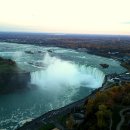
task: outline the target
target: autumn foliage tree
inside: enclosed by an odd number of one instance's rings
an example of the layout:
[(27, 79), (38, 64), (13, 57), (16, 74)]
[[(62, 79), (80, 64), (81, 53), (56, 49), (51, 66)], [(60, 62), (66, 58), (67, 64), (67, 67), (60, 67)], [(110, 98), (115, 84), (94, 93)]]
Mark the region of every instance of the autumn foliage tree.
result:
[(66, 121), (66, 127), (69, 129), (73, 129), (74, 125), (74, 120), (72, 115), (70, 114)]
[(96, 113), (97, 119), (97, 125), (100, 129), (104, 129), (107, 125), (107, 119), (110, 119), (112, 114), (110, 110), (106, 108), (108, 107), (107, 106), (102, 104), (103, 105), (99, 105), (99, 109)]
[(106, 129), (105, 130), (109, 129), (110, 123), (112, 120), (112, 113), (116, 106), (126, 106), (130, 105), (130, 83), (126, 83), (128, 84), (124, 84), (121, 86), (114, 86), (103, 91), (99, 91), (88, 99), (85, 105), (85, 109), (87, 114), (85, 115), (87, 116), (86, 119), (88, 119), (87, 122), (88, 130), (90, 130), (97, 129), (102, 130)]

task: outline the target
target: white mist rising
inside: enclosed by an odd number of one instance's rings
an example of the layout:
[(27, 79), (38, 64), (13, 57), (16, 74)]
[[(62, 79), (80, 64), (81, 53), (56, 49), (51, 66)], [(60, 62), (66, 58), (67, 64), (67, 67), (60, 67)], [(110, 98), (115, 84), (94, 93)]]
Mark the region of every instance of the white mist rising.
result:
[(101, 86), (104, 80), (104, 73), (96, 68), (81, 66), (75, 64), (68, 61), (65, 61), (57, 58), (55, 57), (51, 57), (48, 53), (44, 56), (43, 63), (46, 67), (42, 70), (34, 72), (32, 72), (31, 77), (31, 83), (36, 85), (42, 88), (47, 89), (53, 89), (51, 90), (61, 89), (65, 87), (65, 88), (67, 87), (69, 89), (71, 87), (77, 88), (81, 86), (87, 87), (96, 88)]

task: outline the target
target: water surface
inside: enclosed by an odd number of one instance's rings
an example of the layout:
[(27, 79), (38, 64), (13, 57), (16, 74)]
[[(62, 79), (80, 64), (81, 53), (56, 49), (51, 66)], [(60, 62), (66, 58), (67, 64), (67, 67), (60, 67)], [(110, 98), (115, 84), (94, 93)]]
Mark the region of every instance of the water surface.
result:
[[(35, 118), (48, 111), (54, 109), (59, 108), (66, 105), (70, 103), (78, 100), (88, 95), (92, 90), (101, 86), (104, 80), (105, 74), (115, 73), (121, 73), (126, 70), (121, 66), (119, 62), (112, 59), (102, 57), (88, 54), (84, 52), (80, 52), (70, 49), (66, 49), (55, 47), (45, 47), (30, 45), (12, 43), (8, 43), (0, 42), (0, 56), (6, 58), (10, 58), (15, 60), (20, 69), (30, 72), (31, 76), (31, 79), (29, 87), (31, 87), (31, 84), (38, 86), (27, 91), (15, 93), (11, 93), (7, 95), (0, 95), (0, 129), (5, 129), (12, 130), (23, 124), (22, 123), (26, 120), (31, 118)], [(109, 64), (109, 66), (107, 69), (103, 69), (100, 65), (102, 63)]]

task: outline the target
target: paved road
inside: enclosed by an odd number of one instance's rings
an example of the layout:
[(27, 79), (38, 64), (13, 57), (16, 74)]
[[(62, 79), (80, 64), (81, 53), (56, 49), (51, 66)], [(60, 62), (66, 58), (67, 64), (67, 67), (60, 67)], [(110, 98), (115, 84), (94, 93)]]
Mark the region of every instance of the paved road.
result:
[(109, 130), (113, 130), (111, 129), (112, 127), (112, 122), (113, 124), (112, 118), (112, 116), (110, 119), (110, 123)]
[(119, 112), (121, 119), (117, 126), (116, 130), (121, 130), (121, 126), (122, 126), (125, 120), (125, 118), (123, 114), (125, 111), (130, 110), (130, 106), (129, 108), (125, 108), (123, 109)]
[(94, 90), (93, 92), (92, 90), (92, 93), (86, 97), (85, 98), (73, 103), (61, 108), (58, 108), (60, 109), (50, 111), (35, 119), (30, 122), (27, 123), (21, 127), (16, 130), (38, 130), (42, 125), (47, 123), (48, 122), (53, 120), (57, 117), (59, 116), (66, 115), (72, 112), (76, 112), (74, 111), (80, 108), (81, 108), (82, 104), (83, 106), (85, 102), (90, 98), (94, 96), (96, 95), (94, 94), (98, 91), (101, 91), (103, 89), (104, 91), (105, 83), (103, 86), (99, 88)]

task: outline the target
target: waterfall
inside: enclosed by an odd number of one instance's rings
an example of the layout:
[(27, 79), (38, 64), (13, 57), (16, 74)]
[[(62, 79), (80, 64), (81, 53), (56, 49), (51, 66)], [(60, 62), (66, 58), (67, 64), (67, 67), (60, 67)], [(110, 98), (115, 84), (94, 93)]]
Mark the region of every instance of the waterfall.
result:
[(105, 77), (104, 73), (97, 68), (89, 67), (87, 67), (83, 65), (78, 65), (74, 63), (67, 61), (65, 61), (55, 57), (51, 57), (48, 53), (44, 56), (43, 63), (47, 67), (42, 70), (34, 72), (31, 73), (31, 83), (36, 85), (40, 87), (45, 89), (46, 88), (54, 90), (56, 89), (60, 89), (66, 87), (81, 87), (79, 86), (95, 88), (101, 87)]

